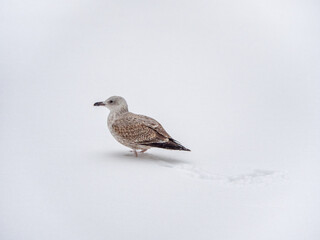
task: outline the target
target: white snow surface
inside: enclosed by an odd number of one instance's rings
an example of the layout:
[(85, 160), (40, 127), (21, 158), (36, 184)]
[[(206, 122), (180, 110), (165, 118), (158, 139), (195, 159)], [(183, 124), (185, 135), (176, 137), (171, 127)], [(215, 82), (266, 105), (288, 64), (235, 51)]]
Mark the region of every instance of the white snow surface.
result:
[[(172, 240), (272, 240), (320, 240), (320, 67), (320, 1), (263, 0), (259, 1), (179, 1), (129, 1), (81, 0), (13, 1), (3, 0), (0, 5), (0, 131), (0, 240), (92, 240)], [(93, 107), (93, 103), (104, 100), (114, 94), (125, 97), (132, 112), (156, 118), (172, 136), (193, 152), (184, 152), (152, 149), (136, 158), (133, 153), (113, 139), (106, 126), (108, 109)]]

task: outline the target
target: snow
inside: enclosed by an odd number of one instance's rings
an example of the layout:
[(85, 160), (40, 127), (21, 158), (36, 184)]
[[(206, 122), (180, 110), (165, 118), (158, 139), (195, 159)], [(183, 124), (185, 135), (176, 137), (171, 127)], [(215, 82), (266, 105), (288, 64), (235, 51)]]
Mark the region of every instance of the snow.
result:
[[(320, 24), (319, 4), (315, 1), (160, 1), (47, 1), (1, 1), (0, 76), (0, 240), (101, 239), (121, 240), (126, 239), (152, 240), (163, 239), (235, 240), (265, 239), (298, 240), (302, 239), (315, 240), (320, 239), (319, 221), (320, 213), (320, 126), (320, 80)], [(172, 136), (193, 152), (183, 152), (152, 149), (136, 158), (131, 152), (113, 139), (106, 126), (107, 109), (93, 107), (94, 102), (104, 100), (113, 94), (125, 97), (132, 112), (147, 115), (158, 120)]]

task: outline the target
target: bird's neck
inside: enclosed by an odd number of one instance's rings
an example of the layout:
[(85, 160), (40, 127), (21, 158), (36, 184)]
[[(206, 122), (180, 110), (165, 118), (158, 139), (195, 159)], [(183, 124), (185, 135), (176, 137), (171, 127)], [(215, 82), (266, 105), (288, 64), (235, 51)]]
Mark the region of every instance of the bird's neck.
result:
[(111, 110), (108, 117), (108, 120), (111, 122), (115, 121), (115, 120), (123, 114), (127, 113), (128, 111), (128, 107), (126, 106), (124, 107), (123, 107)]

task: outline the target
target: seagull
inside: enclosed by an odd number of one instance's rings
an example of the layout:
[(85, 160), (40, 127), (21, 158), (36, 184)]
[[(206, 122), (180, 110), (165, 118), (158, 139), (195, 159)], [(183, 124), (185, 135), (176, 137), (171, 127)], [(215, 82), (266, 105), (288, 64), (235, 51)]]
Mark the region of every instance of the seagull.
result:
[(123, 145), (132, 149), (136, 157), (138, 156), (137, 150), (141, 150), (140, 152), (142, 153), (153, 147), (173, 150), (190, 151), (190, 150), (181, 145), (178, 141), (174, 140), (165, 130), (160, 123), (158, 123), (155, 119), (145, 116), (132, 113), (128, 111), (128, 106), (126, 101), (123, 97), (117, 96), (113, 96), (102, 102), (98, 102), (94, 103), (94, 106), (102, 106), (107, 107), (110, 111), (107, 122), (109, 130), (116, 140)]

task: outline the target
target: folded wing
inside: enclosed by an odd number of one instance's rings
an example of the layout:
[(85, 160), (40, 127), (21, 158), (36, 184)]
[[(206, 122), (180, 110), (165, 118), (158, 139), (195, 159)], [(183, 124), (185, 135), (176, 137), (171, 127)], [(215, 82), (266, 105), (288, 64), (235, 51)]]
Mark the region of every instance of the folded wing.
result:
[(177, 150), (181, 150), (190, 151), (173, 139), (171, 137), (157, 121), (149, 117), (131, 113), (129, 113), (124, 115), (113, 123), (112, 127), (119, 137), (125, 139), (128, 143), (153, 147), (163, 148)]
[(164, 142), (169, 140), (170, 136), (163, 128), (160, 123), (153, 119), (145, 116), (129, 113), (128, 113), (114, 122), (112, 126), (113, 130), (121, 137), (129, 142), (133, 144), (147, 143), (154, 142)]

